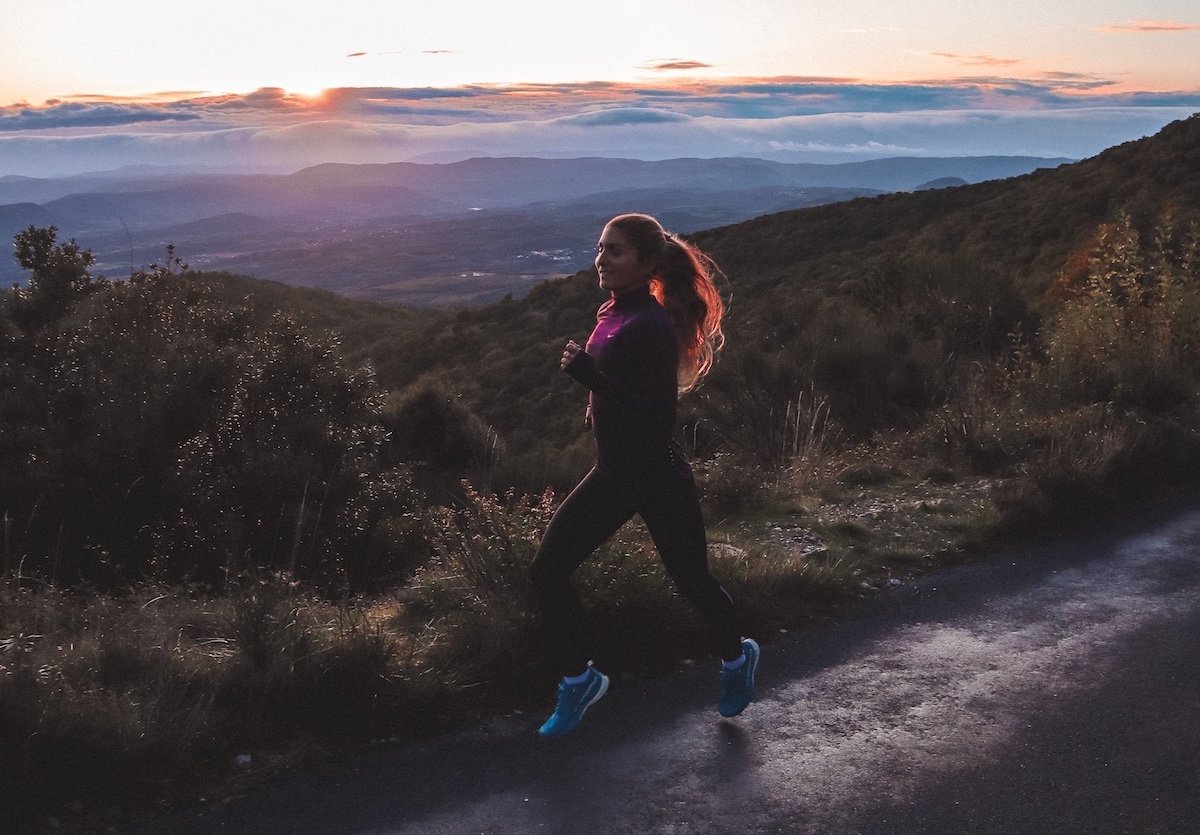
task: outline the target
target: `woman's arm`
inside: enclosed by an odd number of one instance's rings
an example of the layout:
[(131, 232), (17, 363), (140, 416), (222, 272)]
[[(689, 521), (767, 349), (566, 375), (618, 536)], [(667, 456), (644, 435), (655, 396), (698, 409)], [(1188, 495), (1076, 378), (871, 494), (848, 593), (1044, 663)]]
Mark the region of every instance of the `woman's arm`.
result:
[[(560, 369), (600, 397), (636, 410), (651, 411), (674, 408), (677, 382), (673, 341), (661, 345), (649, 340), (634, 352), (638, 359), (635, 370), (619, 378), (600, 370), (594, 357), (572, 340), (567, 343), (560, 361)], [(673, 334), (667, 334), (668, 338), (673, 339)]]

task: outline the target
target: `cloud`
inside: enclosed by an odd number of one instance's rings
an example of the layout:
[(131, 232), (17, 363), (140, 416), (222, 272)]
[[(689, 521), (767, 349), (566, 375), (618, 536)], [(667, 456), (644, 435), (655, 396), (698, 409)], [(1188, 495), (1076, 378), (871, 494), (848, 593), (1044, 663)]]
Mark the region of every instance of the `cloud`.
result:
[(0, 109), (0, 132), (143, 123), (213, 121), (213, 128), (276, 124), (315, 119), (379, 120), (401, 124), (441, 125), (557, 119), (605, 112), (599, 120), (663, 121), (665, 113), (733, 119), (768, 119), (842, 112), (903, 112), (917, 110), (1090, 107), (1147, 104), (1181, 106), (1200, 102), (1200, 90), (1165, 93), (1118, 92), (1114, 79), (1077, 73), (1048, 73), (1037, 77), (1015, 78), (999, 74), (961, 79), (930, 79), (899, 83), (873, 83), (851, 78), (797, 77), (722, 79), (681, 78), (641, 83), (600, 82), (492, 85), (480, 84), (446, 88), (334, 88), (316, 96), (295, 95), (280, 88), (264, 88), (245, 94), (191, 97), (162, 102), (100, 101), (49, 102), (39, 107), (23, 104)]
[(1026, 154), (1077, 158), (1151, 132), (1200, 108), (1200, 91), (1122, 92), (1112, 79), (1081, 73), (1048, 73), (1038, 77), (1014, 78), (999, 73), (967, 79), (933, 79), (891, 84), (836, 77), (676, 78), (637, 83), (593, 82), (570, 84), (467, 85), (451, 88), (338, 88), (307, 97), (270, 87), (239, 95), (191, 96), (174, 101), (84, 100), (0, 107), (0, 174), (43, 176), (105, 169), (133, 163), (176, 165), (238, 165), (293, 169), (322, 162), (388, 162), (427, 157), (442, 160), (482, 155), (627, 156), (648, 159), (684, 156), (756, 155), (795, 161), (844, 161), (890, 155)]
[(1099, 31), (1113, 33), (1135, 33), (1139, 34), (1150, 33), (1195, 31), (1200, 30), (1200, 24), (1196, 24), (1173, 21), (1147, 20), (1131, 20), (1121, 24), (1111, 24), (1101, 27)]
[[(198, 97), (205, 95), (205, 91), (161, 91), (153, 93), (127, 96), (104, 94), (81, 93), (61, 97), (66, 100), (80, 102), (121, 103), (130, 103), (147, 104), (175, 102)], [(49, 105), (62, 103), (60, 99), (55, 99), (43, 103)]]
[(289, 113), (302, 112), (311, 108), (311, 100), (307, 97), (291, 93), (282, 88), (274, 87), (264, 87), (247, 94), (231, 94), (203, 97), (182, 101), (170, 106), (191, 110), (212, 112), (239, 111), (265, 113)]
[(560, 118), (555, 121), (561, 124), (569, 124), (593, 126), (636, 125), (689, 122), (691, 117), (676, 112), (647, 108), (613, 108), (584, 113)]
[(628, 114), (606, 121), (608, 113), (582, 118), (444, 125), (370, 124), (346, 120), (322, 120), (270, 127), (247, 127), (187, 132), (102, 133), (70, 137), (0, 135), (0, 156), (9, 172), (41, 177), (115, 168), (134, 163), (182, 166), (230, 165), (289, 171), (323, 162), (382, 163), (432, 157), (444, 161), (475, 156), (618, 156), (647, 159), (684, 157), (756, 156), (791, 162), (843, 162), (897, 155), (962, 156), (996, 154), (1080, 158), (1116, 144), (1156, 132), (1160, 127), (1193, 111), (1176, 107), (1117, 107), (1043, 111), (969, 110), (890, 113), (833, 113), (765, 119), (743, 119), (677, 115), (669, 121), (639, 121)]
[[(372, 56), (389, 55), (400, 55), (407, 54), (402, 50), (388, 50), (375, 52), (359, 51), (353, 52), (346, 55), (347, 58), (360, 58)], [(448, 49), (426, 49), (412, 54), (432, 55), (449, 54), (453, 54), (453, 51)]]
[(865, 154), (873, 157), (886, 156), (891, 157), (920, 155), (923, 149), (891, 144), (885, 144), (875, 141), (869, 141), (865, 143), (852, 143), (838, 144), (827, 141), (810, 140), (806, 142), (770, 140), (766, 144), (773, 154), (801, 155), (807, 156), (814, 154), (854, 155)]
[(0, 133), (10, 131), (42, 130), (52, 128), (106, 127), (143, 123), (171, 121), (179, 122), (199, 119), (198, 114), (172, 110), (164, 110), (151, 106), (119, 103), (91, 104), (84, 102), (66, 102), (56, 101), (40, 108), (25, 106), (0, 108)]
[(696, 69), (709, 68), (713, 65), (701, 61), (678, 59), (668, 59), (652, 62), (643, 65), (639, 68), (655, 71), (689, 70)]
[(932, 56), (950, 59), (963, 66), (1008, 66), (1021, 63), (1019, 59), (1007, 58), (1000, 58), (988, 55), (965, 55), (947, 52), (931, 52)]

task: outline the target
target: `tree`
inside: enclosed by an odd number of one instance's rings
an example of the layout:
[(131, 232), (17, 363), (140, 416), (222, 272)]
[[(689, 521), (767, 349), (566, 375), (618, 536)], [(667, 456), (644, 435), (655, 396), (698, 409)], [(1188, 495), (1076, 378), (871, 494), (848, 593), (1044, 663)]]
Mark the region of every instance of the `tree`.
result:
[(19, 264), (31, 273), (26, 288), (14, 288), (13, 320), (28, 336), (63, 315), (73, 301), (97, 289), (103, 283), (94, 280), (89, 270), (96, 261), (90, 250), (80, 248), (73, 239), (63, 244), (57, 244), (57, 227), (40, 228), (31, 226), (15, 237), (15, 255)]

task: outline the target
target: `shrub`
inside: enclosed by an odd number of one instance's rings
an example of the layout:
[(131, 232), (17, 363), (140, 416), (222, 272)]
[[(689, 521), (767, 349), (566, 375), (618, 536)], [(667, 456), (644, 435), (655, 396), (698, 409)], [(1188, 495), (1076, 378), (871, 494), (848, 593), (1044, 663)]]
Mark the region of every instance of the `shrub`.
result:
[(745, 510), (761, 498), (765, 488), (766, 475), (761, 467), (729, 453), (718, 453), (711, 458), (694, 464), (695, 475), (704, 502), (719, 518)]
[(480, 418), (442, 382), (426, 377), (401, 391), (388, 395), (384, 405), (381, 421), (389, 433), (387, 452), (389, 462), (416, 464), (427, 487), (440, 491), (468, 474), (475, 474), (488, 490), (497, 465), (504, 453), (504, 445), (498, 434)]
[[(360, 581), (369, 563), (371, 531), (383, 518), (413, 512), (419, 499), (402, 465), (382, 468), (381, 396), (369, 369), (347, 367), (332, 336), (316, 335), (281, 313), (265, 321), (246, 307), (219, 302), (202, 284), (191, 282), (178, 260), (133, 275), (128, 282), (75, 284), (89, 288), (63, 300), (55, 317), (40, 316), (37, 331), (25, 327), (28, 298), (43, 292), (47, 279), (36, 271), (28, 290), (11, 290), (0, 304), (4, 432), (0, 447), (0, 506), (5, 522), (5, 566), (70, 582), (82, 579), (109, 583), (153, 573), (166, 579), (197, 578), (216, 583), (248, 566), (268, 566), (323, 580)], [(50, 250), (29, 261), (39, 270), (57, 270), (60, 261), (81, 269), (85, 259), (66, 245), (55, 248), (52, 237), (37, 240)]]
[(1168, 216), (1159, 220), (1151, 245), (1146, 245), (1129, 215), (1121, 212), (1113, 222), (1102, 226), (1095, 235), (1087, 266), (1077, 286), (1057, 289), (1069, 293), (1046, 333), (1047, 360), (1044, 381), (1064, 403), (1112, 401), (1157, 408), (1195, 398), (1200, 352), (1200, 230), (1194, 222), (1184, 233), (1174, 228)]
[(548, 491), (537, 497), (480, 493), (465, 482), (461, 485), (465, 499), (459, 508), (433, 508), (430, 513), (428, 538), (434, 549), (428, 563), (417, 572), (409, 586), (410, 616), (427, 620), (429, 649), (425, 662), (458, 687), (486, 682), (510, 692), (531, 679), (534, 607), (528, 568), (553, 511), (553, 495)]

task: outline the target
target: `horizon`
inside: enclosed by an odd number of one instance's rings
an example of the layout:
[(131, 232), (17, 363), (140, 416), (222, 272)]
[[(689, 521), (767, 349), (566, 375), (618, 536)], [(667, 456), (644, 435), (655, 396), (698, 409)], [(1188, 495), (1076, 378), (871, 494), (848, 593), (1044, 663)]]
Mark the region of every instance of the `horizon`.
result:
[(996, 154), (945, 156), (888, 156), (849, 161), (799, 162), (780, 161), (751, 156), (687, 157), (665, 157), (655, 160), (626, 157), (587, 155), (536, 156), (527, 155), (485, 155), (456, 158), (445, 161), (409, 160), (381, 163), (357, 163), (323, 162), (305, 165), (299, 168), (283, 167), (272, 170), (261, 167), (249, 168), (238, 166), (139, 163), (131, 163), (108, 169), (99, 169), (70, 174), (35, 177), (17, 174), (0, 174), (0, 181), (9, 180), (41, 179), (45, 180), (103, 178), (125, 175), (134, 176), (143, 173), (149, 176), (162, 175), (235, 177), (245, 176), (285, 177), (307, 170), (328, 166), (414, 165), (419, 166), (449, 166), (483, 160), (514, 160), (561, 161), (565, 162), (604, 159), (620, 162), (676, 162), (692, 160), (740, 160), (764, 162), (786, 166), (792, 165), (839, 166), (911, 160), (942, 160), (1027, 159), (1065, 164), (1082, 161), (1076, 158)]
[(71, 0), (50, 5), (15, 4), (5, 15), (17, 37), (0, 56), (0, 176), (67, 176), (137, 165), (238, 168), (277, 173), (324, 163), (450, 162), (473, 157), (615, 157), (642, 159), (749, 157), (785, 162), (838, 163), (891, 157), (1018, 156), (1082, 159), (1200, 111), (1200, 16), (1183, 0), (1156, 2), (1143, 19), (1129, 19), (1126, 4), (1105, 0), (1084, 10), (1051, 8), (1021, 0), (987, 13), (942, 2), (868, 2), (854, 8), (799, 8), (784, 0), (751, 0), (735, 9), (721, 4), (664, 0), (644, 10), (630, 0), (562, 5), (541, 0), (502, 10), (481, 2), (450, 2), (434, 8), (394, 8), (381, 0), (299, 11), (279, 0), (265, 0), (250, 10), (222, 0), (204, 0), (181, 7), (127, 0), (114, 9)]

